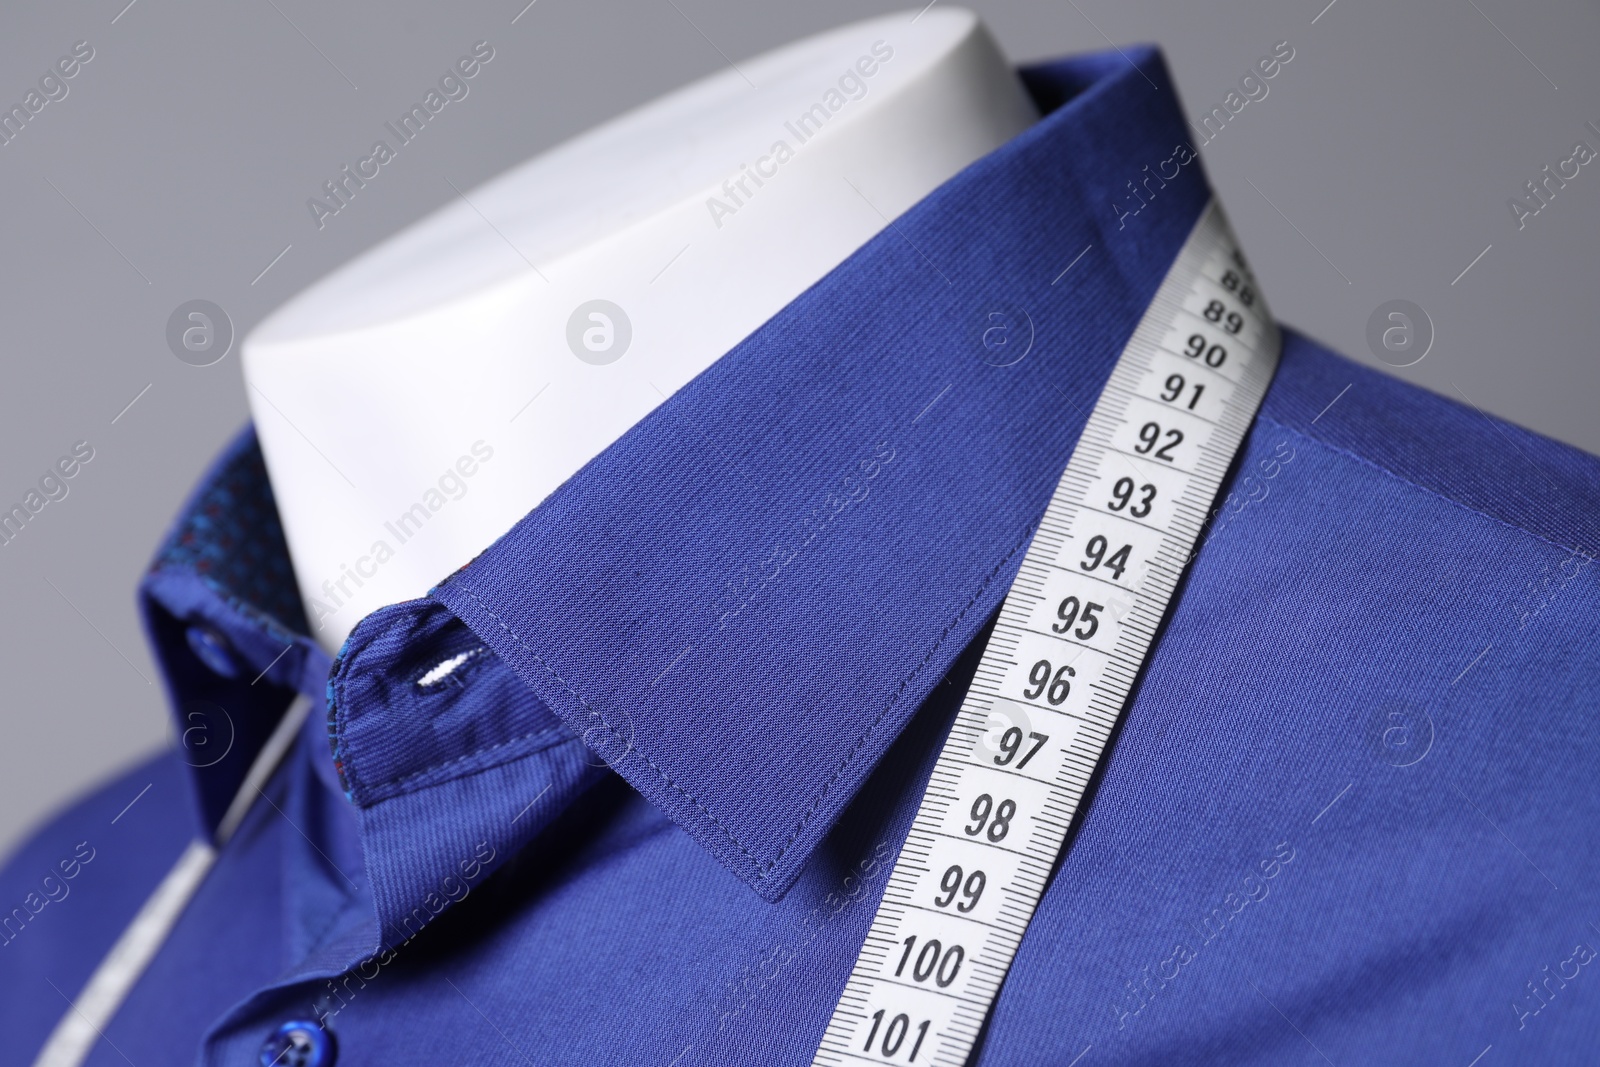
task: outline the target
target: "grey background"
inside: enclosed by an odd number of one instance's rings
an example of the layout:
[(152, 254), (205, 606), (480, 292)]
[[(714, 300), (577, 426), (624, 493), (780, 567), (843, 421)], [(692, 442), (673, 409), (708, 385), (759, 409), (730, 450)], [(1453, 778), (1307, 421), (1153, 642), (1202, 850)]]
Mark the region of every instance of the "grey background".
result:
[[(240, 337), (269, 310), (346, 259), (472, 185), (587, 127), (724, 65), (810, 33), (903, 5), (684, 0), (497, 0), (431, 5), (258, 0), (219, 4), (156, 0), (10, 5), (0, 37), (0, 102), (10, 106), (78, 39), (92, 44), (96, 56), (0, 155), (3, 384), (0, 394), (0, 503), (20, 497), (73, 441), (88, 438), (97, 456), (0, 557), (0, 853), (68, 797), (171, 740), (162, 692), (134, 615), (133, 588), (158, 539), (203, 466), (247, 417), (236, 353), (203, 369), (176, 360), (164, 340), (167, 317), (181, 302), (204, 297), (226, 308)], [(1397, 375), (1589, 450), (1600, 452), (1592, 317), (1600, 272), (1600, 165), (1588, 167), (1519, 233), (1506, 201), (1581, 138), (1600, 148), (1584, 121), (1600, 122), (1600, 11), (1571, 1), (1427, 0), (1402, 6), (1368, 0), (1178, 2), (969, 0), (1017, 61), (1146, 40), (1162, 43), (1192, 119), (1217, 103), (1257, 58), (1287, 38), (1297, 55), (1202, 154), (1278, 317), (1367, 363), (1366, 320), (1379, 303), (1405, 297), (1429, 311), (1438, 337), (1427, 359)], [(479, 38), (497, 50), (463, 101), (455, 103), (319, 233), (305, 203)]]

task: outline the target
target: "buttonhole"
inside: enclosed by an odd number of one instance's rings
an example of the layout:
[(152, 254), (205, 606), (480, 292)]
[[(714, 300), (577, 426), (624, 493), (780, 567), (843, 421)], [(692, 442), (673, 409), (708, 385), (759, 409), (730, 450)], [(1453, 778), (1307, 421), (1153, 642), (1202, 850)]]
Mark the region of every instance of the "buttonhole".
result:
[(416, 682), (417, 688), (425, 692), (437, 691), (449, 686), (463, 685), (464, 667), (481, 656), (488, 650), (481, 645), (452, 653), (438, 662), (419, 676)]

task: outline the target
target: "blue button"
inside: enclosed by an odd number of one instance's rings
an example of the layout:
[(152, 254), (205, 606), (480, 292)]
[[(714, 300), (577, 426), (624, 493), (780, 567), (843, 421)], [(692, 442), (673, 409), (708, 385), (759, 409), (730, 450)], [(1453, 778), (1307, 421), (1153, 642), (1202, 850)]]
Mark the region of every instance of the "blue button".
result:
[(196, 656), (213, 672), (225, 678), (236, 678), (239, 673), (239, 667), (231, 648), (225, 639), (214, 630), (208, 627), (196, 625), (189, 628), (186, 634), (187, 643)]
[(259, 1060), (262, 1067), (333, 1067), (337, 1053), (336, 1043), (332, 1032), (324, 1029), (314, 1022), (298, 1020), (284, 1023), (262, 1044)]

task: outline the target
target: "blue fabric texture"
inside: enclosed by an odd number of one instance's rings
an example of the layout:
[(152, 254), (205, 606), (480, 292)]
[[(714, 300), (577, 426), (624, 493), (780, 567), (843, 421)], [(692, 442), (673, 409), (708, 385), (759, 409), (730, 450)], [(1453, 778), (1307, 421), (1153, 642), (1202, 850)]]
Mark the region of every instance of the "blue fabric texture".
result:
[[(87, 1062), (251, 1064), (284, 1023), (315, 1019), (335, 1036), (339, 1063), (806, 1064), (819, 1044), (1004, 593), (1111, 366), (1211, 194), (1159, 54), (1132, 48), (1025, 70), (1045, 120), (949, 181), (671, 398), (474, 560), (421, 598), (364, 618), (332, 664), (308, 637), (258, 448), (248, 431), (218, 461), (159, 552), (139, 594), (184, 742), (41, 828), (0, 875), (0, 1063), (26, 1063), (191, 836), (212, 831), (254, 755), (296, 691), (322, 703)], [(1600, 1032), (1599, 734), (1594, 728), (1600, 461), (1354, 364), (1287, 330), (1283, 360), (974, 1054), (980, 1065), (1585, 1063)], [(1035, 331), (1028, 356), (1004, 368), (985, 362), (981, 334), (996, 309)], [(195, 654), (194, 627), (238, 665)]]

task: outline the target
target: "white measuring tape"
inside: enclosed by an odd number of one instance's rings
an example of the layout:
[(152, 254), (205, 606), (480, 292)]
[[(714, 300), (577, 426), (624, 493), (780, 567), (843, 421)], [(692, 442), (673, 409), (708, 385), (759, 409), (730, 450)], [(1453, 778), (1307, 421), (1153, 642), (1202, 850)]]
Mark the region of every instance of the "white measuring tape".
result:
[(1265, 393), (1280, 353), (1281, 339), (1216, 201), (1201, 216), (1128, 343), (1092, 412), (1029, 548), (935, 768), (866, 940), (813, 1061), (814, 1066), (859, 1062), (959, 1066), (965, 1063), (1035, 910), (1087, 784), (1101, 757), (1220, 486)]

